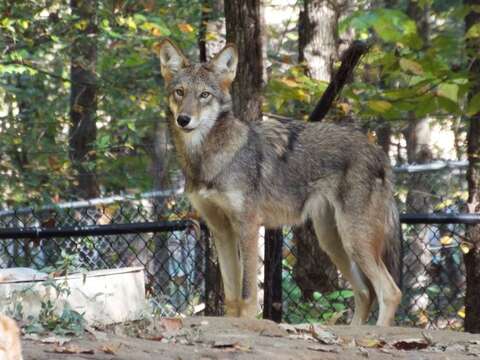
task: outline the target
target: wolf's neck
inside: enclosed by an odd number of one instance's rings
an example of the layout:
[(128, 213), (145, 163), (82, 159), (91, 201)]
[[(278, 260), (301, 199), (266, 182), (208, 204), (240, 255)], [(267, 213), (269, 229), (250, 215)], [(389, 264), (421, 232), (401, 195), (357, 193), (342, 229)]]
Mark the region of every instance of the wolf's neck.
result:
[(212, 182), (216, 176), (230, 164), (233, 158), (238, 151), (246, 142), (248, 138), (248, 126), (235, 118), (231, 111), (221, 115), (207, 134), (202, 138), (200, 142), (193, 147), (185, 142), (185, 139), (180, 132), (174, 135), (176, 150), (187, 181), (187, 191), (204, 186)]

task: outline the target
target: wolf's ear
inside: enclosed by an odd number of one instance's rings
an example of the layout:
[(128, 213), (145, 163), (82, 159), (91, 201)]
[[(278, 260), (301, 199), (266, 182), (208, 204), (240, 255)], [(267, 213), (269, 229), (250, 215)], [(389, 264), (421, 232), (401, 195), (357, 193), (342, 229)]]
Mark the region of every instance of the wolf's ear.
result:
[(166, 82), (170, 82), (175, 73), (185, 67), (189, 65), (187, 58), (183, 55), (182, 51), (171, 41), (169, 39), (165, 39), (159, 44), (158, 48), (158, 55), (160, 59), (161, 65), (161, 73), (164, 78)]
[(214, 71), (222, 77), (222, 81), (228, 86), (232, 83), (235, 78), (238, 60), (238, 54), (235, 45), (231, 44), (227, 44), (210, 62), (210, 65)]

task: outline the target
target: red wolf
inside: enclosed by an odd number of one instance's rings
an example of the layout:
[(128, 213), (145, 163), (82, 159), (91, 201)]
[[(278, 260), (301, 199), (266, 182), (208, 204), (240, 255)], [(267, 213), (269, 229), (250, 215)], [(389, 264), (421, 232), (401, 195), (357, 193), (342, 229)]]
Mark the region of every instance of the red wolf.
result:
[(0, 360), (22, 360), (20, 337), (20, 332), (14, 320), (11, 319), (4, 315), (0, 314)]
[(401, 293), (388, 269), (394, 274), (399, 255), (399, 218), (392, 193), (391, 172), (387, 157), (376, 145), (370, 144), (363, 134), (353, 129), (329, 123), (309, 123), (297, 121), (265, 120), (246, 124), (233, 115), (230, 86), (235, 77), (238, 58), (235, 46), (229, 44), (208, 63), (191, 64), (171, 40), (164, 40), (159, 47), (162, 74), (165, 80), (171, 114), (169, 125), (178, 158), (186, 179), (186, 191), (191, 202), (206, 222), (212, 233), (219, 259), (225, 294), (226, 315), (254, 317), (257, 313), (257, 243), (260, 226), (272, 228), (288, 225), (299, 225), (310, 219), (313, 223), (320, 245), (353, 287), (355, 308), (352, 324), (366, 323), (375, 297), (379, 304), (378, 325), (390, 326), (401, 297)]

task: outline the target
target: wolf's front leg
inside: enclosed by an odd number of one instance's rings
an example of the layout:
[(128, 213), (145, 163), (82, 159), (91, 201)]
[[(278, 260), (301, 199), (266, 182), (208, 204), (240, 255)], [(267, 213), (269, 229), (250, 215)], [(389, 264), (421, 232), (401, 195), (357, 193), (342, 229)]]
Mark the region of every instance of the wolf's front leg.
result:
[(225, 296), (225, 315), (228, 316), (236, 317), (240, 316), (241, 280), (241, 267), (238, 248), (238, 240), (228, 224), (224, 224), (223, 229), (215, 231), (212, 227), (213, 236), (220, 266)]
[(191, 195), (190, 198), (195, 207), (205, 219), (213, 237), (218, 257), (225, 296), (225, 311), (226, 315), (236, 317), (240, 316), (240, 310), (239, 310), (241, 295), (241, 278), (242, 274), (239, 256), (239, 248), (238, 239), (235, 234), (230, 220), (220, 208), (211, 202), (203, 201), (199, 198)]
[(242, 276), (241, 297), (239, 309), (239, 316), (242, 317), (255, 318), (257, 314), (257, 277), (258, 255), (258, 248), (259, 226), (254, 225), (250, 222), (247, 222), (236, 228), (239, 232), (238, 236), (239, 240), (240, 254), (240, 259), (242, 267)]

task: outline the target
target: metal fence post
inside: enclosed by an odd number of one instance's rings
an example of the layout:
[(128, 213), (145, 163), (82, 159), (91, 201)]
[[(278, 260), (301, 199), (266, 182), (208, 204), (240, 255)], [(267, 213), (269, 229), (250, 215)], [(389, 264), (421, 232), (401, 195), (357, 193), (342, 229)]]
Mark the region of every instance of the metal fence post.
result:
[(265, 233), (264, 280), (264, 299), (263, 318), (272, 320), (278, 322), (280, 322), (282, 318), (282, 260), (283, 236), (282, 229), (277, 230), (266, 230)]

